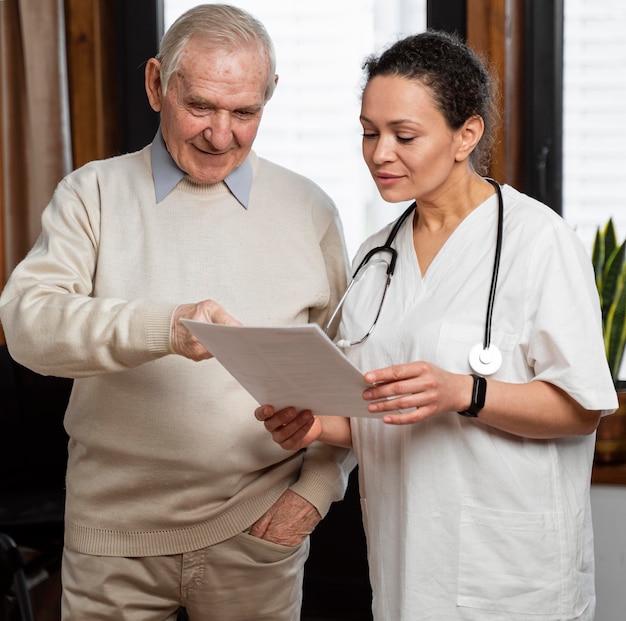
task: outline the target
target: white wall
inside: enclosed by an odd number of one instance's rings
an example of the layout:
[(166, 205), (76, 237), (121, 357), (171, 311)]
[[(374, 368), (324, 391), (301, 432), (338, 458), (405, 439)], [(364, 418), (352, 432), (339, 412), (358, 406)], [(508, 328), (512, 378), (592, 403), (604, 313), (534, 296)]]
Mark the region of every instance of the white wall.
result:
[(626, 490), (625, 486), (592, 485), (591, 498), (593, 516), (596, 558), (596, 586), (597, 598), (596, 621), (624, 621), (626, 617)]

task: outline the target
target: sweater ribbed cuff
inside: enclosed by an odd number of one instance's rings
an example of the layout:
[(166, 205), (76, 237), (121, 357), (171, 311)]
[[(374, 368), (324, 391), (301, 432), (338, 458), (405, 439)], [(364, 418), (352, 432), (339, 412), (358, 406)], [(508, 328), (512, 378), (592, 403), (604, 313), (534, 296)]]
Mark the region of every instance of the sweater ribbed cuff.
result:
[(150, 352), (156, 354), (164, 354), (171, 353), (171, 326), (172, 316), (177, 306), (169, 304), (167, 305), (152, 305), (147, 309), (145, 319), (145, 333), (147, 346)]

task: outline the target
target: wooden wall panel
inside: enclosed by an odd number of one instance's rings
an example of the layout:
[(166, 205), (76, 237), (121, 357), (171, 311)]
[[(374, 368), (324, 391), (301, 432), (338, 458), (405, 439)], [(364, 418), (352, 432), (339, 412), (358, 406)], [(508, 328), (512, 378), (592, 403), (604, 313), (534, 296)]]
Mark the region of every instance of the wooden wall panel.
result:
[(491, 173), (500, 183), (508, 183), (516, 187), (522, 187), (521, 97), (523, 84), (522, 49), (523, 21), (523, 0), (467, 0), (467, 40), (470, 45), (491, 60), (495, 76), (498, 80), (501, 122), (492, 154)]
[[(3, 149), (0, 149), (0, 290), (2, 289), (8, 277), (6, 266), (5, 257), (4, 238), (5, 240), (4, 211), (4, 188), (2, 171), (4, 170), (3, 165)], [(0, 107), (0, 145), (3, 144), (3, 125), (1, 117), (1, 105)], [(0, 344), (4, 344), (4, 337), (1, 324), (0, 325)]]
[(92, 160), (108, 157), (116, 152), (119, 141), (117, 95), (117, 77), (115, 73), (117, 50), (115, 39), (115, 3), (111, 0), (65, 0), (67, 46), (74, 169)]
[[(3, 288), (8, 276), (6, 267), (4, 241), (5, 237), (4, 216), (4, 200), (3, 169), (3, 149), (0, 149), (0, 290)], [(2, 110), (0, 105), (0, 145), (3, 144), (3, 125), (1, 115)], [(0, 345), (4, 345), (6, 341), (2, 326), (0, 323)]]

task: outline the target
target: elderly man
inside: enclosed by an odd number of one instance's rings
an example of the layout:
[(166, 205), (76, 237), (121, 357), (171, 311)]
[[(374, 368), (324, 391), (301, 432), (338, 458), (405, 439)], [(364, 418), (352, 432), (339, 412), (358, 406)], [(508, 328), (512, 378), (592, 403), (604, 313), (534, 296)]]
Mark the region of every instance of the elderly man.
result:
[(41, 373), (76, 378), (65, 422), (70, 437), (63, 573), (63, 620), (165, 621), (184, 604), (191, 620), (291, 621), (299, 618), (303, 569), (308, 552), (308, 536), (333, 501), (341, 499), (354, 460), (350, 451), (320, 446), (286, 454), (250, 416), (257, 405), (184, 327), (180, 318), (258, 325), (324, 322), (345, 287), (347, 261), (337, 210), (328, 196), (309, 180), (261, 158), (251, 150), (264, 109), (277, 83), (273, 45), (263, 26), (248, 14), (228, 5), (201, 5), (181, 16), (164, 37), (158, 57), (147, 61), (145, 84), (151, 106), (160, 113), (160, 129), (152, 143), (139, 152), (88, 164), (61, 181), (43, 215), (41, 236), (25, 260), (15, 269), (0, 299), (0, 315), (12, 355), (21, 363)]

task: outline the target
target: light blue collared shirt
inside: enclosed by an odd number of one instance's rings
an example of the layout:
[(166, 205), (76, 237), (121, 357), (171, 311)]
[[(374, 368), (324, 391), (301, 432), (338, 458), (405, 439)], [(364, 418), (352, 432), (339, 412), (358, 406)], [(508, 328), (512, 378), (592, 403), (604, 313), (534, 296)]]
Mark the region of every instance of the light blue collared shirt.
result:
[[(167, 149), (159, 127), (151, 146), (151, 156), (152, 172), (155, 191), (156, 203), (161, 202), (177, 185), (186, 175), (176, 164)], [(244, 162), (227, 176), (224, 181), (230, 191), (242, 206), (247, 209), (252, 182), (252, 167), (248, 157)]]

